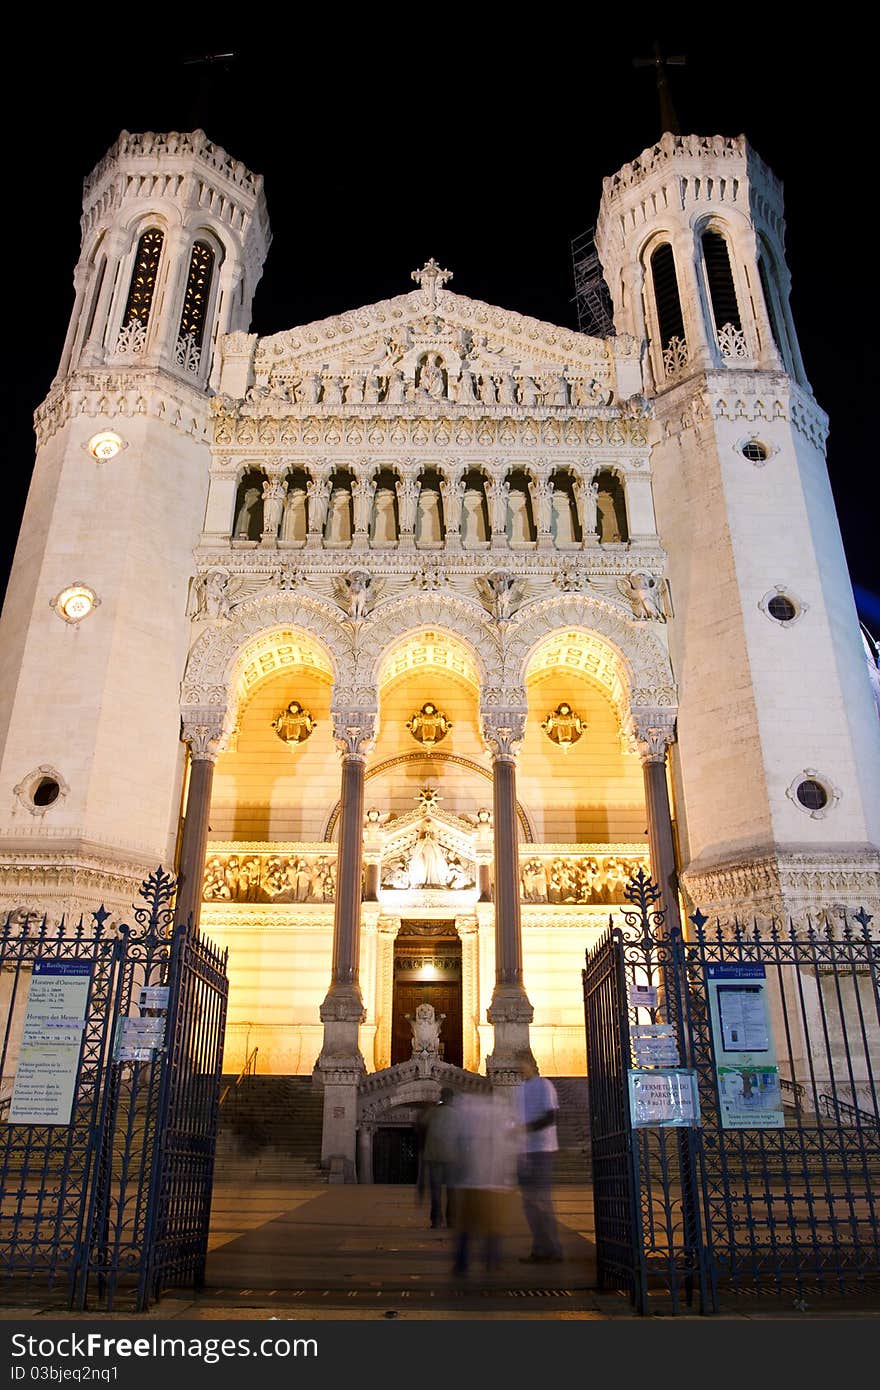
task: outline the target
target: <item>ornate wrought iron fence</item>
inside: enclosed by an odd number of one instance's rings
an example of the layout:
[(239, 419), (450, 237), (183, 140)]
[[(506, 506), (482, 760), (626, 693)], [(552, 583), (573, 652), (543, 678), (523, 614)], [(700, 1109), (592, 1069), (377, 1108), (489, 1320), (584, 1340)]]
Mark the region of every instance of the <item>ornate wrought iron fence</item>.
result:
[[(716, 1311), (718, 1291), (807, 1295), (875, 1289), (880, 1269), (880, 939), (871, 933), (867, 913), (822, 915), (820, 922), (712, 925), (697, 911), (689, 938), (665, 930), (661, 914), (652, 911), (658, 890), (640, 873), (627, 890), (633, 907), (588, 955), (583, 975), (590, 1085), (599, 1277), (603, 1285), (624, 1288), (643, 1312), (653, 1292), (669, 1298), (674, 1312), (698, 1290), (702, 1311)], [(662, 1123), (633, 1128), (627, 1091), (629, 1074), (641, 1064), (652, 1073), (669, 1073), (669, 1065), (644, 1058), (652, 1033), (672, 1036), (675, 1060), (696, 1074), (700, 1124), (671, 1128)], [(720, 987), (760, 993), (768, 1021), (766, 1046), (761, 1048), (758, 1021), (748, 1056), (717, 999)]]
[[(103, 907), (74, 929), (10, 915), (0, 935), (0, 982), (6, 1013), (0, 1071), (7, 1108), (0, 1116), (0, 1278), (31, 1280), (42, 1289), (62, 1290), (69, 1307), (85, 1307), (93, 1298), (110, 1310), (119, 1297), (143, 1310), (168, 1284), (201, 1282), (204, 1274), (227, 994), (225, 957), (185, 926), (172, 931), (173, 879), (159, 868), (142, 886), (145, 905), (134, 909), (135, 926), (112, 927)], [(59, 1076), (58, 1086), (46, 1085), (47, 1068)]]

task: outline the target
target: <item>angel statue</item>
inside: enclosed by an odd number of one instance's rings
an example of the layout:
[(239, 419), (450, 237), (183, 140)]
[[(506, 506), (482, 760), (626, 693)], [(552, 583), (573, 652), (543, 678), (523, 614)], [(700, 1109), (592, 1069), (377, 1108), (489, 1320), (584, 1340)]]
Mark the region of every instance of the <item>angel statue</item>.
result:
[(580, 738), (586, 726), (579, 715), (574, 711), (569, 703), (561, 702), (553, 712), (542, 722), (541, 727), (551, 740), (557, 743), (563, 751), (567, 751), (570, 746)]
[(506, 621), (511, 617), (512, 605), (522, 597), (522, 583), (506, 571), (492, 571), (486, 578), (477, 577), (475, 583), (484, 602), (496, 621)]
[(369, 607), (378, 590), (379, 585), (368, 572), (361, 570), (353, 570), (335, 581), (337, 600), (355, 622), (362, 620), (366, 615)]
[(287, 706), (275, 719), (271, 721), (271, 726), (279, 737), (288, 744), (297, 744), (305, 741), (316, 726), (316, 722), (312, 718), (310, 713), (298, 701), (293, 700)]
[(230, 575), (225, 569), (211, 569), (207, 573), (197, 576), (193, 583), (193, 595), (196, 605), (196, 614), (211, 619), (230, 617), (230, 601), (227, 591)]
[(641, 620), (654, 620), (665, 621), (665, 616), (660, 601), (660, 592), (657, 581), (651, 575), (637, 570), (618, 580), (618, 590), (631, 605), (634, 617)]

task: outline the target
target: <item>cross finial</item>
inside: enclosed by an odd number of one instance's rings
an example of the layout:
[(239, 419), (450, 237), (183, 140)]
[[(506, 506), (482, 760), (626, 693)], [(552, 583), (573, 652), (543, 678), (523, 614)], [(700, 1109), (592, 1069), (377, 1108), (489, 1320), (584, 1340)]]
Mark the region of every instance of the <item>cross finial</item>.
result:
[(658, 39), (653, 42), (653, 56), (649, 58), (638, 58), (633, 60), (633, 67), (654, 67), (656, 74), (657, 91), (660, 104), (661, 134), (667, 132), (678, 135), (681, 131), (670, 94), (666, 71), (669, 66), (684, 66), (687, 58), (683, 55), (664, 57)]
[(411, 272), (411, 277), (422, 289), (427, 303), (430, 308), (437, 308), (438, 292), (454, 274), (450, 271), (442, 269), (433, 257), (421, 268)]

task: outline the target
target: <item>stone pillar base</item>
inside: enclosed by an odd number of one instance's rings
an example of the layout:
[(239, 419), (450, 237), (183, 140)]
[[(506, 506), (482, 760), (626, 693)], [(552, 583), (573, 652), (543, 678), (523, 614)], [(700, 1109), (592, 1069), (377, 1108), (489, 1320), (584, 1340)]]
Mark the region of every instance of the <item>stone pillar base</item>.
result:
[(520, 1065), (524, 1059), (534, 1059), (530, 1046), (529, 1028), (535, 1013), (522, 984), (510, 985), (496, 985), (486, 1018), (494, 1027), (494, 1045), (492, 1053), (486, 1058), (486, 1074), (495, 1086), (512, 1086), (521, 1082)]

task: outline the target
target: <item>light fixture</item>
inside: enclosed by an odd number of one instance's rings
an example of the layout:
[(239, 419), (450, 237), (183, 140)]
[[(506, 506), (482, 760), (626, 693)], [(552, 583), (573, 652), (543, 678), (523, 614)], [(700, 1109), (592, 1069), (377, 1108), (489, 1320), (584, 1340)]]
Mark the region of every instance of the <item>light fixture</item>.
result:
[(100, 604), (100, 600), (92, 589), (85, 584), (77, 582), (62, 590), (54, 599), (50, 600), (50, 605), (60, 617), (69, 623), (76, 624), (83, 620), (96, 607)]
[(126, 447), (126, 442), (116, 433), (112, 431), (102, 431), (95, 435), (88, 441), (86, 448), (97, 461), (101, 462), (110, 460)]
[(580, 738), (586, 726), (580, 717), (567, 702), (561, 702), (555, 711), (548, 715), (541, 725), (542, 729), (564, 752)]

